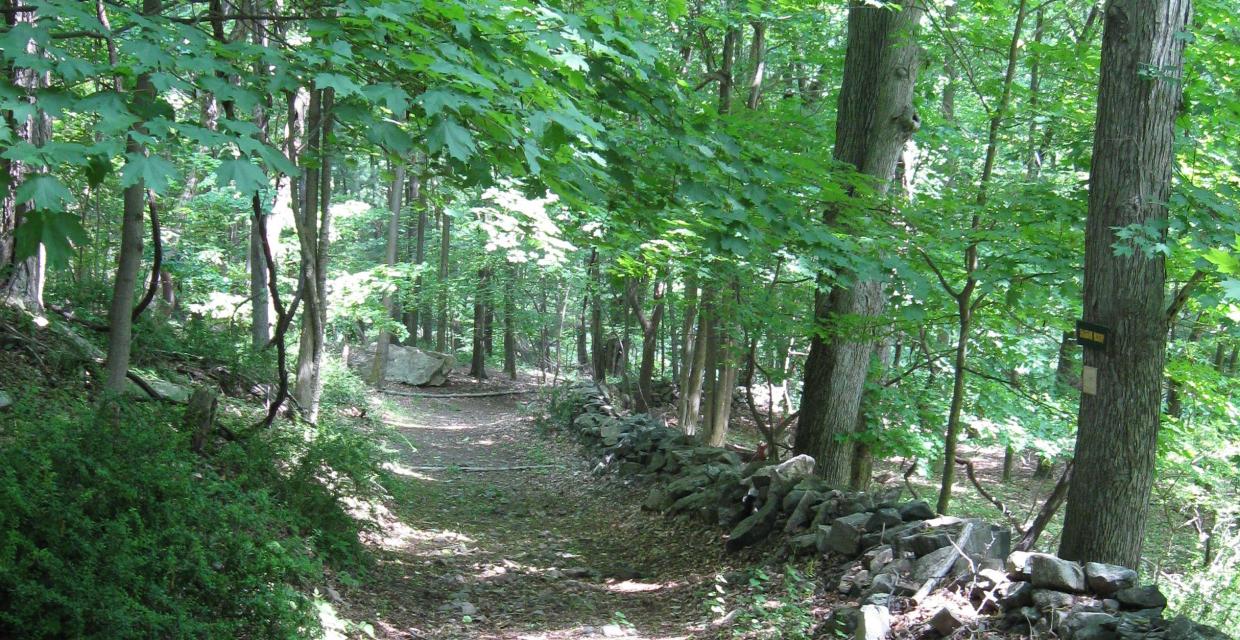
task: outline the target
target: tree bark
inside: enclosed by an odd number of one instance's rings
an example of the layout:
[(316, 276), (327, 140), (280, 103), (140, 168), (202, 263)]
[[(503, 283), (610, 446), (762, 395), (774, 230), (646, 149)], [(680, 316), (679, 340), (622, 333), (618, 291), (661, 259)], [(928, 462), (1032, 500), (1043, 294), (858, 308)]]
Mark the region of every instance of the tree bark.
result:
[[(5, 274), (0, 283), (0, 297), (19, 300), (28, 307), (37, 311), (43, 308), (43, 290), (45, 279), (46, 257), (44, 248), (41, 243), (31, 255), (19, 260), (16, 251), (15, 232), (32, 208), (26, 204), (16, 204), (15, 191), (36, 170), (21, 161), (0, 159), (0, 176), (4, 176), (8, 185), (0, 202), (0, 274)], [(13, 112), (5, 112), (4, 118), (17, 139), (40, 148), (50, 139), (51, 120), (42, 109), (35, 109), (34, 113), (18, 119)], [(20, 67), (14, 64), (6, 72), (13, 87), (26, 93), (32, 103), (36, 91), (45, 84), (43, 74), (33, 69)], [(29, 11), (9, 11), (4, 14), (5, 24), (10, 28), (22, 23), (33, 24), (38, 17), (37, 11), (31, 7)], [(27, 54), (39, 55), (39, 48), (35, 40), (29, 40), (25, 48)], [(0, 6), (10, 10), (16, 7), (14, 0), (4, 0)]]
[(642, 353), (637, 386), (636, 411), (643, 414), (650, 410), (653, 396), (653, 376), (658, 334), (665, 308), (664, 298), (666, 290), (665, 284), (657, 281), (654, 286), (655, 307), (648, 318), (644, 312), (637, 294), (638, 282), (633, 281), (627, 291), (628, 298), (642, 332)]
[[(920, 124), (911, 100), (920, 57), (915, 40), (923, 9), (912, 0), (901, 0), (899, 11), (855, 1), (850, 4), (843, 81), (839, 97), (834, 157), (875, 178), (877, 191), (886, 193), (905, 143)], [(806, 364), (800, 419), (795, 441), (795, 451), (813, 456), (817, 460), (816, 473), (841, 488), (849, 482), (852, 443), (840, 441), (855, 429), (872, 346), (870, 339), (830, 329), (841, 316), (873, 317), (883, 308), (883, 289), (879, 282), (858, 281), (851, 289), (839, 287), (832, 291), (819, 291), (815, 297), (815, 330)], [(824, 222), (830, 226), (836, 217), (834, 209), (825, 213)]]
[(448, 349), (447, 337), (448, 327), (448, 286), (447, 282), (450, 263), (451, 219), (446, 210), (441, 213), (441, 227), (440, 250), (438, 273), (438, 308), (437, 312), (438, 320), (436, 335), (436, 351), (446, 353)]
[(310, 167), (306, 175), (303, 211), (299, 234), (302, 252), (303, 313), (294, 397), (306, 420), (312, 423), (317, 422), (322, 386), (322, 371), (326, 342), (326, 287), (331, 238), (331, 216), (330, 209), (332, 174), (330, 139), (332, 126), (333, 89), (312, 90), (307, 121), (307, 152), (315, 154), (319, 167)]
[[(513, 291), (517, 284), (517, 274), (510, 264), (507, 282), (504, 287), (503, 300), (504, 309), (503, 314), (503, 336), (504, 370), (511, 380), (517, 380), (516, 307)], [(544, 354), (540, 351), (540, 361)]]
[[(1082, 394), (1075, 454), (1075, 476), (1070, 487), (1059, 554), (1066, 559), (1112, 563), (1132, 567), (1139, 566), (1155, 466), (1167, 328), (1164, 298), (1165, 268), (1163, 254), (1146, 255), (1142, 248), (1117, 238), (1115, 230), (1136, 224), (1165, 230), (1172, 169), (1175, 115), (1180, 98), (1185, 32), (1192, 9), (1189, 0), (1111, 0), (1106, 9), (1086, 234), (1084, 294), (1084, 320), (1110, 328), (1106, 350), (1086, 349), (1083, 365), (1097, 368), (1097, 394)], [(1118, 256), (1116, 245), (1132, 252)]]
[(486, 337), (485, 339), (487, 312), (487, 305), (486, 301), (489, 276), (489, 269), (485, 267), (479, 270), (474, 297), (473, 312), (472, 343), (470, 376), (480, 380), (488, 378), (485, 368), (486, 360)]
[[(406, 170), (402, 160), (397, 160), (389, 192), (389, 216), (385, 257), (385, 262), (390, 268), (396, 264), (400, 225), (400, 215)], [(387, 329), (382, 329), (379, 334), (370, 382), (376, 386), (382, 387), (386, 374), (391, 334)], [(383, 297), (383, 304), (386, 320), (392, 317), (394, 305), (393, 296), (390, 291)]]
[[(105, 365), (104, 391), (120, 394), (125, 388), (132, 346), (132, 313), (142, 254), (144, 229), (143, 221), (147, 195), (144, 181), (140, 179), (123, 190), (123, 214), (120, 249), (112, 299), (108, 314), (109, 324), (108, 348)], [(134, 90), (135, 97), (153, 98), (156, 91), (148, 74), (143, 73), (136, 79)], [(126, 143), (126, 153), (145, 155), (146, 149), (135, 137), (146, 133), (139, 122)], [(162, 8), (160, 0), (143, 0), (143, 14), (150, 17), (158, 14)]]

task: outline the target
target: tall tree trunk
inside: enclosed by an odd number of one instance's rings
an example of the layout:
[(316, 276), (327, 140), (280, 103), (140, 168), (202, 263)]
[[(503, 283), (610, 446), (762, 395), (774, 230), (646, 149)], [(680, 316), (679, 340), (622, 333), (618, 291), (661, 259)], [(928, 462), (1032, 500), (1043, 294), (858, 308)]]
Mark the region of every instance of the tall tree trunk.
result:
[(267, 291), (268, 272), (263, 250), (261, 231), (256, 220), (251, 220), (249, 238), (249, 277), (251, 320), (251, 342), (254, 350), (260, 350), (270, 342), (271, 336), (270, 303)]
[[(391, 268), (396, 264), (400, 225), (400, 215), (406, 170), (402, 160), (397, 159), (389, 192), (389, 216), (385, 262)], [(379, 333), (371, 377), (371, 383), (381, 388), (385, 380), (391, 333), (386, 328)], [(385, 312), (385, 319), (392, 319), (394, 305), (393, 296), (389, 291), (382, 300)]]
[(450, 264), (451, 219), (446, 210), (441, 213), (441, 228), (440, 249), (438, 273), (438, 307), (437, 311), (438, 323), (436, 334), (436, 351), (446, 353), (448, 349), (447, 337), (449, 320), (448, 315), (448, 286), (447, 282)]
[(330, 209), (332, 174), (330, 139), (332, 127), (333, 89), (312, 90), (307, 121), (307, 152), (312, 153), (318, 164), (307, 169), (306, 182), (300, 238), (303, 255), (302, 259), (303, 313), (294, 397), (306, 420), (312, 423), (317, 422), (322, 386), (322, 371), (326, 345), (326, 326), (327, 310), (326, 287), (331, 238), (331, 213)]
[(753, 110), (757, 108), (760, 102), (766, 65), (765, 58), (766, 43), (765, 45), (766, 24), (760, 20), (754, 20), (752, 24), (753, 33), (750, 56), (752, 71), (749, 84), (749, 95), (747, 101), (747, 108)]
[[(923, 9), (914, 0), (900, 0), (900, 10), (876, 9), (859, 0), (850, 3), (843, 81), (839, 96), (834, 157), (875, 178), (875, 187), (881, 194), (888, 190), (905, 143), (920, 124), (912, 103), (913, 89), (921, 58), (915, 40)], [(841, 287), (816, 293), (815, 316), (816, 326), (806, 364), (800, 417), (795, 442), (795, 451), (816, 457), (816, 472), (835, 486), (844, 486), (849, 482), (852, 444), (845, 439), (856, 427), (862, 392), (873, 346), (867, 336), (845, 335), (833, 327), (836, 316), (872, 317), (882, 311), (884, 294), (879, 282), (859, 281), (850, 288)], [(830, 210), (824, 216), (824, 223), (832, 225), (837, 212)]]
[[(1165, 266), (1162, 254), (1152, 256), (1116, 236), (1115, 230), (1133, 225), (1165, 229), (1171, 180), (1175, 116), (1180, 97), (1185, 32), (1192, 9), (1189, 0), (1111, 0), (1106, 10), (1086, 234), (1084, 296), (1084, 320), (1110, 328), (1106, 350), (1086, 349), (1083, 366), (1097, 368), (1097, 393), (1082, 394), (1075, 457), (1075, 476), (1071, 484), (1059, 552), (1066, 559), (1112, 563), (1132, 567), (1139, 565), (1154, 471), (1166, 342)], [(1117, 255), (1116, 242), (1130, 248), (1129, 255)]]
[(637, 387), (636, 412), (647, 413), (652, 407), (653, 389), (652, 385), (658, 335), (665, 308), (664, 298), (666, 289), (664, 282), (655, 282), (654, 289), (655, 306), (649, 318), (645, 315), (637, 291), (640, 284), (634, 280), (628, 288), (627, 295), (642, 332), (642, 350)]
[[(515, 298), (513, 290), (517, 285), (517, 274), (510, 264), (507, 281), (504, 286), (503, 301), (503, 336), (504, 370), (511, 380), (517, 380), (516, 312)], [(544, 354), (540, 351), (540, 361)]]
[[(123, 190), (123, 214), (120, 249), (112, 299), (108, 314), (109, 324), (108, 347), (106, 359), (104, 390), (119, 394), (125, 387), (132, 345), (132, 313), (142, 256), (144, 211), (147, 198), (145, 183), (140, 179)], [(156, 92), (148, 73), (138, 75), (133, 94), (153, 100)], [(129, 137), (126, 147), (127, 154), (146, 155), (146, 150), (134, 135)], [(143, 14), (150, 17), (158, 14), (162, 8), (160, 0), (143, 0)], [(144, 135), (146, 130), (138, 123), (134, 128), (136, 135)]]
[[(418, 345), (419, 329), (423, 332), (422, 341), (429, 344), (432, 338), (432, 320), (429, 305), (424, 302), (426, 295), (423, 276), (419, 273), (415, 278), (413, 297), (409, 307), (404, 310), (403, 320), (408, 334), (406, 345)], [(427, 228), (429, 220), (429, 214), (423, 194), (423, 185), (420, 177), (416, 172), (409, 176), (409, 200), (411, 205), (415, 203), (419, 210), (416, 220), (415, 237), (413, 243), (413, 261), (416, 266), (420, 267), (425, 264)]]
[(485, 337), (488, 311), (486, 302), (489, 276), (489, 269), (484, 267), (478, 270), (478, 278), (474, 296), (473, 313), (472, 343), (470, 376), (480, 380), (487, 378), (486, 367), (486, 341)]
[[(944, 443), (944, 463), (941, 486), (937, 504), (937, 512), (945, 514), (950, 503), (956, 469), (956, 454), (966, 387), (968, 349), (974, 314), (983, 297), (974, 298), (978, 280), (976, 275), (979, 265), (978, 243), (972, 240), (964, 250), (965, 282), (958, 292), (952, 288), (938, 269), (934, 270), (946, 292), (954, 298), (957, 304), (957, 342), (953, 370), (953, 389)], [(978, 209), (984, 208), (988, 200), (988, 190), (997, 157), (999, 133), (1011, 100), (1012, 88), (1015, 78), (1027, 5), (1026, 0), (1020, 0), (1008, 52), (1007, 64), (998, 105), (990, 115), (987, 145), (976, 200)], [(969, 231), (975, 235), (981, 226), (981, 213), (973, 213)]]
[(604, 330), (602, 317), (603, 313), (601, 295), (602, 283), (598, 261), (599, 257), (596, 249), (592, 252), (587, 272), (588, 276), (588, 286), (590, 290), (590, 328), (591, 370), (594, 380), (601, 384), (605, 383), (608, 370), (608, 346), (604, 338)]

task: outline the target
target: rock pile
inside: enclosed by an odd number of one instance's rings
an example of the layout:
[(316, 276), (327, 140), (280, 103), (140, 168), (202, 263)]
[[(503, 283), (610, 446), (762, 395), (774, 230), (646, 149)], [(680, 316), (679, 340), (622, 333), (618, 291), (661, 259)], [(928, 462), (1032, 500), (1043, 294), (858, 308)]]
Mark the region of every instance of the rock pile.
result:
[(1078, 564), (1046, 554), (1012, 551), (1010, 530), (980, 520), (939, 516), (923, 501), (897, 502), (899, 494), (877, 495), (831, 488), (813, 474), (815, 461), (804, 454), (775, 465), (762, 461), (745, 462), (733, 451), (699, 445), (691, 436), (659, 424), (647, 415), (620, 416), (606, 395), (592, 384), (582, 383), (565, 388), (552, 403), (552, 414), (568, 417), (571, 430), (599, 459), (596, 469), (645, 478), (651, 485), (642, 507), (670, 514), (681, 514), (730, 531), (725, 545), (731, 552), (771, 539), (782, 541), (791, 554), (820, 554), (829, 558), (831, 584), (844, 596), (857, 599), (857, 607), (839, 607), (819, 630), (819, 637), (853, 637), (857, 640), (883, 640), (900, 627), (903, 635), (952, 635), (961, 628), (1085, 640), (1225, 640), (1226, 634), (1180, 617), (1170, 621), (1162, 617), (1167, 601), (1155, 586), (1138, 586), (1135, 570), (1097, 563)]

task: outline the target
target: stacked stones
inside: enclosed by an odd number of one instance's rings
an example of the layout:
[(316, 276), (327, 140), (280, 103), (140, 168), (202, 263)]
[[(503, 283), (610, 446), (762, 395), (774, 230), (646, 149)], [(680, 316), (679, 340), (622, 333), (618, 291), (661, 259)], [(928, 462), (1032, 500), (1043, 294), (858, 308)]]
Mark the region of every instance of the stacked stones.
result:
[[(835, 490), (813, 475), (814, 459), (802, 455), (773, 466), (762, 460), (745, 463), (734, 451), (698, 445), (694, 439), (645, 415), (619, 416), (606, 394), (590, 383), (572, 385), (553, 402), (552, 413), (569, 416), (572, 431), (599, 459), (596, 470), (649, 479), (651, 487), (643, 505), (646, 509), (696, 518), (706, 524), (730, 529), (726, 545), (732, 552), (772, 538), (782, 539), (791, 554), (820, 554), (829, 558), (829, 573), (840, 594), (856, 599), (858, 607), (839, 607), (819, 630), (819, 637), (852, 637), (858, 640), (884, 640), (896, 623), (923, 633), (951, 636), (959, 629), (988, 628), (1023, 635), (1054, 635), (1072, 640), (1226, 640), (1226, 634), (1180, 617), (1169, 621), (1161, 616), (1167, 601), (1155, 586), (1137, 586), (1135, 571), (1098, 562), (1080, 565), (1045, 554), (1011, 552), (1010, 531), (979, 520), (939, 516), (923, 501), (897, 503), (898, 489), (892, 496)], [(930, 604), (948, 598), (956, 605)]]
[(1090, 562), (1083, 565), (1047, 554), (1014, 552), (1007, 560), (1008, 582), (997, 587), (998, 603), (1005, 613), (1001, 626), (1024, 632), (1031, 630), (1040, 636), (1052, 631), (1058, 636), (1075, 640), (1133, 640), (1162, 638), (1168, 640), (1225, 640), (1228, 636), (1208, 626), (1196, 624), (1182, 617), (1168, 621), (1162, 616), (1167, 600), (1155, 585), (1138, 586), (1136, 571), (1120, 566)]

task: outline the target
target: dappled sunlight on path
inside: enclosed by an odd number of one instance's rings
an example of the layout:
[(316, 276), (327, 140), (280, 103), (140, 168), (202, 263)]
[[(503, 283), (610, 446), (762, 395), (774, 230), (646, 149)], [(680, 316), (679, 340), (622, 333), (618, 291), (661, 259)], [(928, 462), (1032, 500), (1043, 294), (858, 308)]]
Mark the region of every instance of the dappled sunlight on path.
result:
[(572, 444), (538, 434), (532, 419), (522, 414), (518, 395), (469, 398), (388, 397), (393, 407), (382, 419), (396, 432), (401, 457), (389, 469), (404, 481), (391, 504), (374, 510), (381, 527), (367, 537), (379, 561), (360, 586), (342, 590), (340, 608), (351, 620), (370, 622), (377, 637), (518, 640), (570, 640), (617, 637), (650, 640), (672, 640), (709, 637), (707, 598), (717, 573), (728, 571), (717, 534), (639, 510), (642, 493), (613, 479), (594, 476)]

